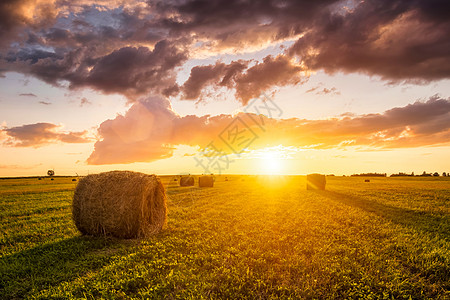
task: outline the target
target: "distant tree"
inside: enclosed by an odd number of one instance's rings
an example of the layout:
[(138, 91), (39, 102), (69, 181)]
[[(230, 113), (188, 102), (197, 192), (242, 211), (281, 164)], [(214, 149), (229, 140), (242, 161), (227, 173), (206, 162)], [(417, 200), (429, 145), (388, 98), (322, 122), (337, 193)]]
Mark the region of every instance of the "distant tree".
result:
[(54, 170), (48, 170), (47, 173), (47, 175), (51, 177), (52, 175), (53, 177), (55, 173)]
[(422, 176), (426, 176), (427, 175), (425, 171), (422, 173)]
[(398, 177), (402, 176), (403, 177), (407, 177), (414, 176), (414, 172), (413, 172), (410, 174), (405, 173), (401, 172), (397, 173), (399, 174), (391, 174), (390, 177)]
[(433, 176), (438, 177), (439, 175), (438, 171), (437, 173), (436, 171), (433, 175)]
[(443, 172), (442, 175), (444, 177), (448, 176), (447, 175), (446, 172)]
[(367, 177), (385, 177), (388, 175), (385, 173), (361, 173), (359, 174), (354, 174), (350, 176), (354, 177), (356, 176)]

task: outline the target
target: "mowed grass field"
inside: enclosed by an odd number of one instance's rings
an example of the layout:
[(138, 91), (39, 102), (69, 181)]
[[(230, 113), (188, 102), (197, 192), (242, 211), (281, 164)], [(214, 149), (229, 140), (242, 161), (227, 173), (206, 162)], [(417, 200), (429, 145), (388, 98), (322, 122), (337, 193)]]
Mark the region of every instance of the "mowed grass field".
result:
[(83, 236), (78, 233), (71, 219), (71, 201), (76, 183), (69, 178), (57, 178), (53, 181), (32, 179), (0, 179), (0, 297), (4, 299), (36, 298), (47, 299), (77, 298), (136, 299), (257, 299), (340, 298), (393, 299), (450, 299), (450, 178), (370, 178), (371, 182), (364, 182), (365, 178), (327, 177), (327, 191), (306, 191), (305, 177), (272, 177), (238, 176), (218, 176), (214, 188), (178, 187), (172, 176), (162, 177), (168, 193), (168, 224), (162, 232), (150, 238), (141, 240), (124, 240)]

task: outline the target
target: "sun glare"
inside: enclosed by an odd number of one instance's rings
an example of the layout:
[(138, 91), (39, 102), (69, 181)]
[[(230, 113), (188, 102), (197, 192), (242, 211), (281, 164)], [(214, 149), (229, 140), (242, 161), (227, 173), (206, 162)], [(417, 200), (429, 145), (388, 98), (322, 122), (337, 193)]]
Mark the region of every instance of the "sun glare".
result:
[(264, 174), (273, 175), (277, 175), (281, 173), (282, 169), (282, 163), (283, 163), (279, 157), (278, 158), (278, 153), (271, 151), (273, 152), (269, 152), (263, 153), (263, 154), (261, 158), (261, 164), (262, 168), (261, 168)]
[(259, 173), (267, 175), (282, 175), (284, 171), (285, 158), (286, 154), (282, 149), (275, 148), (274, 146), (270, 148), (262, 149), (256, 155)]

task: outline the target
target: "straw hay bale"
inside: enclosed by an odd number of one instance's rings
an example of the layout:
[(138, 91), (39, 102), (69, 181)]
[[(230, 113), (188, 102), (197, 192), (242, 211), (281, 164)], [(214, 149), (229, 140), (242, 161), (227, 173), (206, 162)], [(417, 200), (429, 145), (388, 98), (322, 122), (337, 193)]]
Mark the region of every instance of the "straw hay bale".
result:
[(326, 179), (325, 175), (319, 174), (308, 174), (307, 177), (307, 190), (325, 190), (326, 183)]
[(194, 177), (190, 176), (184, 176), (180, 178), (180, 186), (194, 186), (194, 181), (195, 183)]
[(74, 195), (72, 208), (73, 220), (81, 233), (92, 235), (110, 235), (120, 238), (126, 238), (145, 237), (160, 231), (166, 222), (166, 197), (164, 187), (157, 176), (127, 171), (114, 171), (104, 173), (89, 175), (79, 180)]
[(214, 179), (213, 176), (207, 175), (203, 176), (200, 176), (199, 179), (199, 187), (213, 187), (214, 183)]

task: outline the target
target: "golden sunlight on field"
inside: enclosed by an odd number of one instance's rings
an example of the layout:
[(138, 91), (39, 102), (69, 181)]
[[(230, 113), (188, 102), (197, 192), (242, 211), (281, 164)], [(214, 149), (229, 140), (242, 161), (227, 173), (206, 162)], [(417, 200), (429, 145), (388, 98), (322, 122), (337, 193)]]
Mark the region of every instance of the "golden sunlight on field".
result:
[(306, 177), (274, 175), (245, 176), (224, 175), (215, 177), (214, 187), (198, 187), (199, 176), (194, 176), (194, 186), (180, 186), (179, 176), (164, 176), (160, 178), (167, 195), (167, 224), (159, 233), (140, 239), (120, 239), (107, 236), (81, 235), (72, 219), (71, 204), (75, 186), (84, 180), (72, 181), (71, 177), (8, 179), (0, 180), (0, 209), (2, 220), (0, 235), (1, 274), (0, 299), (42, 299), (104, 298), (111, 299), (356, 299), (448, 299), (450, 266), (449, 245), (450, 220), (449, 213), (450, 179), (446, 177), (372, 178), (328, 176), (326, 190), (306, 190)]

